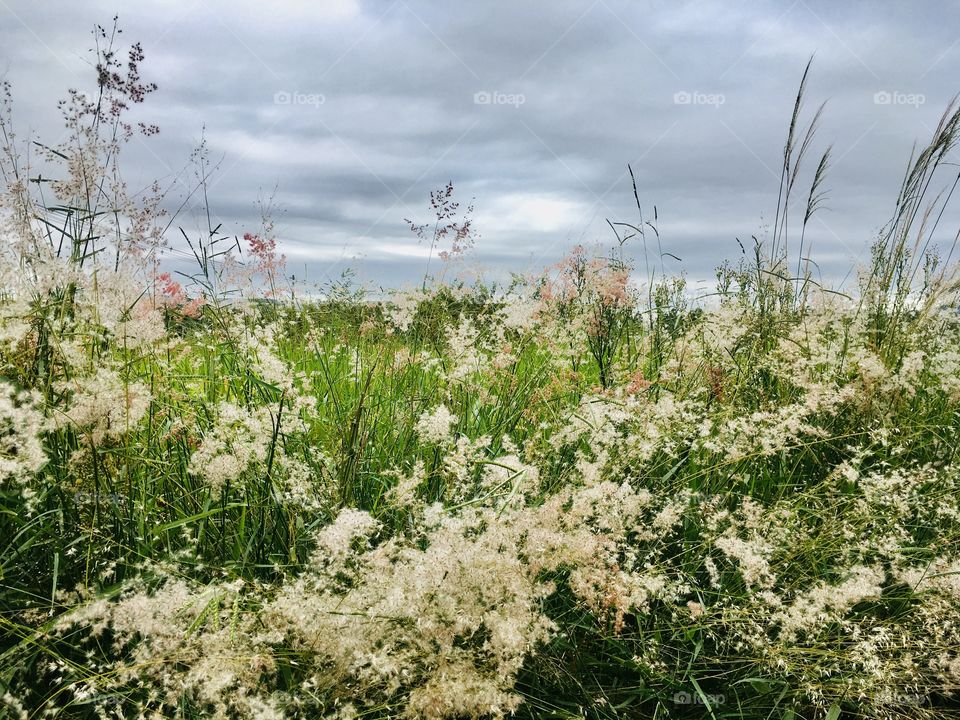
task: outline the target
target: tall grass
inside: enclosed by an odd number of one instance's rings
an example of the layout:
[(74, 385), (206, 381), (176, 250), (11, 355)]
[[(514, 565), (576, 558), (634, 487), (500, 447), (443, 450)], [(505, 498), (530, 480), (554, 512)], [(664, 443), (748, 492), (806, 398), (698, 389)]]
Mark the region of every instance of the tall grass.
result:
[[(119, 63), (115, 31), (101, 29), (94, 49), (98, 88), (89, 98), (74, 92), (62, 107), (71, 138), (57, 147), (40, 146), (43, 172), (29, 166), (14, 134), (8, 102), (2, 119), (5, 235), (0, 278), (0, 717), (536, 717), (939, 718), (956, 716), (960, 668), (960, 520), (958, 464), (960, 353), (953, 246), (941, 262), (931, 248), (956, 181), (939, 195), (936, 183), (957, 137), (959, 110), (949, 106), (929, 145), (916, 153), (856, 298), (821, 288), (811, 275), (806, 225), (823, 201), (829, 149), (821, 154), (804, 197), (794, 201), (822, 107), (802, 122), (808, 64), (792, 109), (772, 237), (720, 271), (714, 303), (690, 298), (682, 279), (647, 270), (645, 286), (635, 287), (626, 244), (660, 238), (655, 222), (611, 223), (618, 244), (610, 253), (579, 248), (539, 280), (496, 289), (434, 282), (381, 302), (348, 291), (311, 301), (287, 286), (269, 225), (241, 242), (209, 223), (204, 238), (184, 237), (199, 269), (191, 279), (162, 273), (163, 191), (131, 198), (117, 178), (119, 152), (133, 132), (124, 112), (156, 88), (140, 79), (138, 45)], [(435, 230), (413, 224), (435, 251), (448, 239), (454, 256), (469, 241), (449, 187), (432, 196)], [(209, 167), (201, 147), (196, 194), (205, 197)], [(799, 238), (787, 220), (800, 209)]]

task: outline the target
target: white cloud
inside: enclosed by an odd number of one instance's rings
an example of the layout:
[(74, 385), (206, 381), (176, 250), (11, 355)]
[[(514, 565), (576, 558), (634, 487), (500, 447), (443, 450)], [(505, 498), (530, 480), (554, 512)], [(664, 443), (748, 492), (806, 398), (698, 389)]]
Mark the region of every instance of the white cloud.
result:
[(482, 228), (484, 233), (492, 233), (506, 231), (518, 232), (529, 231), (551, 233), (564, 233), (588, 221), (589, 204), (566, 196), (530, 192), (532, 193), (507, 193), (496, 196), (486, 205), (478, 210), (477, 219), (478, 226)]

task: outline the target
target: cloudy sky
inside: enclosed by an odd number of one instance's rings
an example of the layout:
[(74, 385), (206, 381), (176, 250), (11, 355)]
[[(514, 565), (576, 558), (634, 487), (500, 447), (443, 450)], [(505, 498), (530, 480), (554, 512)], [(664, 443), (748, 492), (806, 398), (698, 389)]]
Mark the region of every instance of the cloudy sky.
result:
[[(126, 41), (141, 41), (147, 56), (142, 75), (160, 86), (141, 109), (162, 131), (128, 146), (128, 180), (133, 187), (157, 178), (171, 187), (169, 204), (175, 208), (190, 185), (185, 166), (203, 131), (220, 168), (211, 188), (212, 210), (231, 233), (258, 227), (257, 198), (277, 189), (277, 234), (293, 273), (321, 283), (349, 266), (369, 285), (399, 285), (423, 277), (427, 251), (410, 233), (403, 218), (428, 220), (428, 192), (452, 180), (461, 201), (474, 200), (479, 238), (472, 262), (490, 277), (535, 270), (556, 260), (577, 243), (609, 245), (613, 238), (605, 220), (636, 222), (637, 214), (626, 166), (632, 164), (646, 217), (657, 207), (663, 249), (682, 259), (666, 265), (705, 283), (718, 263), (739, 253), (736, 237), (763, 236), (775, 210), (781, 149), (796, 89), (807, 58), (815, 53), (806, 112), (827, 101), (816, 150), (834, 144), (828, 207), (809, 227), (814, 257), (831, 283), (841, 282), (888, 218), (913, 142), (928, 139), (943, 109), (960, 87), (960, 6), (953, 2), (834, 2), (817, 0), (729, 2), (631, 2), (627, 0), (450, 3), (428, 0), (278, 0), (258, 4), (215, 0), (140, 2), (0, 0), (0, 72), (13, 83), (16, 122), (51, 142), (59, 138), (55, 103), (69, 87), (89, 88), (93, 77), (86, 57), (92, 27), (119, 13)], [(176, 223), (195, 233), (201, 222), (196, 208), (188, 207)]]

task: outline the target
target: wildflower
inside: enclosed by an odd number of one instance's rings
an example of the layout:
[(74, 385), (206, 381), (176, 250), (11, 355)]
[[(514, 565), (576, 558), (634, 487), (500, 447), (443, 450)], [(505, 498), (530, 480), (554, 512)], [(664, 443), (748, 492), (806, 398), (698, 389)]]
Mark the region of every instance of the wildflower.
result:
[(252, 464), (263, 463), (266, 459), (269, 443), (273, 435), (273, 421), (268, 410), (264, 408), (249, 412), (225, 401), (219, 405), (217, 423), (205, 435), (200, 445), (190, 458), (189, 472), (203, 478), (210, 486), (216, 497), (227, 483), (237, 480)]
[(134, 428), (146, 414), (152, 399), (146, 386), (138, 382), (130, 382), (122, 379), (116, 371), (108, 368), (100, 368), (93, 376), (77, 379), (62, 385), (62, 389), (73, 392), (63, 417), (74, 427), (89, 434), (96, 445), (109, 438), (117, 438)]
[(751, 589), (755, 587), (768, 588), (773, 584), (774, 580), (767, 559), (771, 549), (756, 541), (750, 542), (731, 535), (724, 535), (715, 541), (714, 545), (729, 558), (736, 560), (745, 584)]
[(864, 600), (879, 597), (885, 577), (883, 570), (866, 566), (856, 566), (849, 569), (844, 580), (835, 586), (822, 582), (812, 589), (801, 594), (793, 603), (777, 613), (774, 617), (780, 624), (782, 638), (788, 640), (793, 639), (801, 631), (810, 632), (835, 620), (858, 603)]
[(627, 385), (626, 392), (629, 395), (636, 395), (648, 389), (653, 384), (644, 375), (643, 370), (637, 370), (630, 379), (630, 383)]
[(423, 442), (434, 444), (443, 444), (451, 439), (453, 428), (459, 420), (449, 411), (445, 405), (441, 404), (431, 412), (424, 412), (420, 417), (416, 425), (417, 434)]
[(159, 295), (158, 303), (162, 308), (177, 309), (184, 317), (197, 318), (205, 302), (203, 296), (190, 299), (181, 284), (173, 279), (170, 273), (160, 273), (156, 278)]
[(422, 460), (418, 460), (410, 474), (396, 473), (397, 477), (397, 482), (387, 493), (388, 500), (400, 508), (410, 507), (415, 501), (415, 493), (418, 487), (422, 485), (426, 477), (425, 466)]
[(40, 407), (39, 398), (29, 393), (19, 392), (10, 384), (0, 381), (0, 484), (12, 481), (24, 485), (35, 474), (41, 470), (47, 461), (41, 438), (47, 424)]
[(247, 232), (243, 237), (249, 251), (256, 261), (256, 271), (267, 281), (268, 288), (264, 291), (267, 297), (276, 297), (278, 293), (277, 281), (278, 277), (285, 270), (286, 256), (277, 254), (275, 238), (264, 238), (259, 235)]

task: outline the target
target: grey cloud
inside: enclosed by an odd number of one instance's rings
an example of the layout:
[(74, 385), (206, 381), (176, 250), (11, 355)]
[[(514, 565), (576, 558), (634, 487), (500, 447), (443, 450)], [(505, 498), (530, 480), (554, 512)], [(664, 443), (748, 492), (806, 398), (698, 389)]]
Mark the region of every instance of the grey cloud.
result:
[[(451, 178), (463, 202), (475, 198), (480, 233), (475, 262), (503, 275), (517, 264), (554, 261), (574, 242), (612, 240), (605, 218), (634, 220), (636, 212), (625, 165), (632, 163), (646, 213), (657, 205), (664, 248), (684, 259), (682, 267), (696, 279), (710, 279), (714, 265), (740, 252), (734, 238), (761, 234), (775, 207), (780, 148), (803, 63), (816, 52), (806, 110), (828, 99), (817, 147), (835, 144), (829, 209), (811, 225), (808, 238), (826, 276), (841, 280), (887, 218), (912, 142), (928, 136), (955, 90), (960, 44), (952, 34), (960, 12), (951, 2), (930, 2), (921, 13), (904, 4), (798, 2), (586, 2), (449, 4), (427, 0), (256, 4), (144, 3), (119, 9), (127, 38), (142, 40), (148, 58), (143, 72), (161, 85), (142, 110), (162, 126), (161, 136), (130, 145), (130, 170), (139, 182), (158, 175), (169, 179), (183, 167), (205, 124), (211, 154), (224, 159), (212, 191), (216, 215), (235, 232), (257, 226), (256, 196), (278, 185), (280, 239), (299, 263), (326, 272), (356, 261), (372, 284), (403, 284), (423, 273), (403, 217), (427, 218), (426, 193)], [(89, 72), (81, 60), (93, 22), (106, 23), (116, 10), (103, 0), (86, 4), (8, 0), (0, 10), (1, 61), (15, 85), (19, 120), (41, 133), (57, 133), (54, 101)], [(522, 97), (522, 104), (475, 104), (479, 91)], [(923, 104), (877, 103), (876, 93), (923, 96)], [(299, 93), (316, 101), (276, 105), (276, 93)], [(681, 102), (676, 94), (722, 97), (722, 103)], [(186, 228), (199, 227), (197, 209), (189, 206), (182, 221)]]

